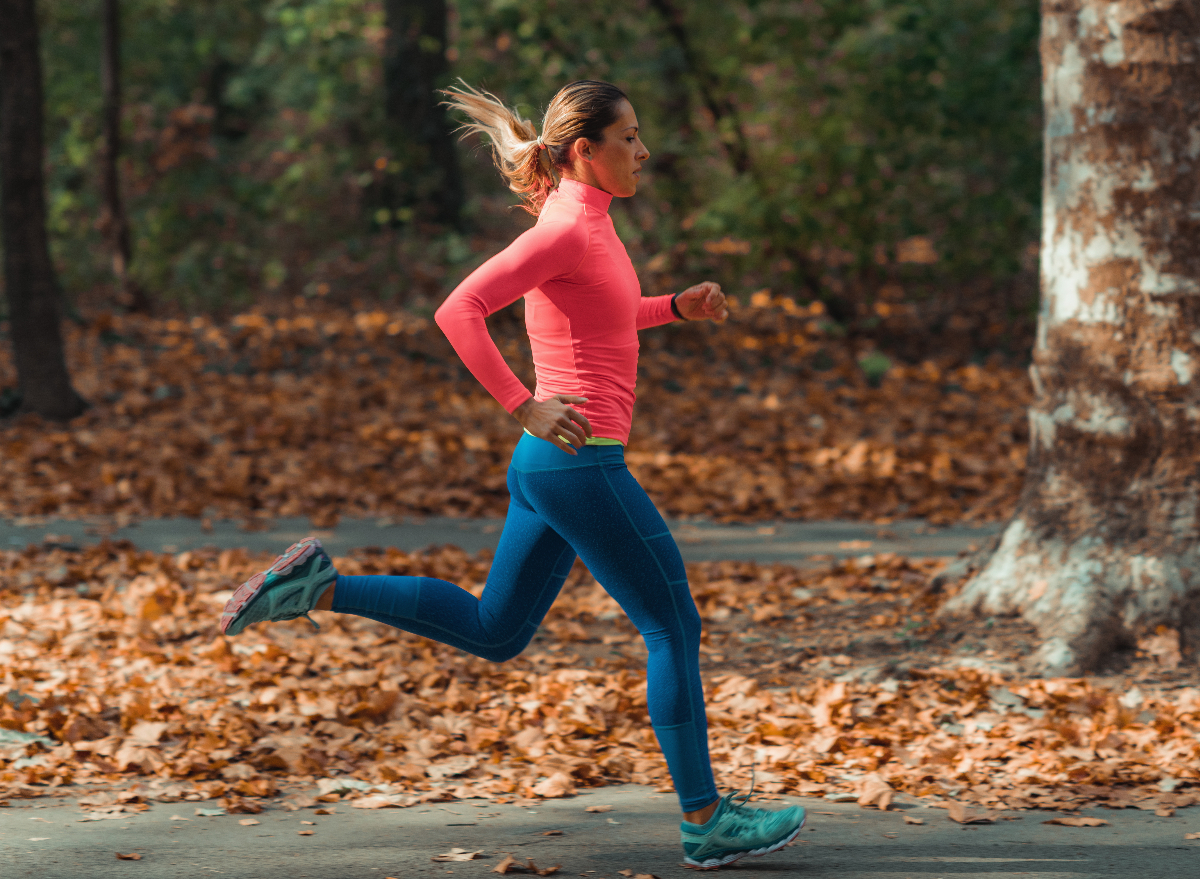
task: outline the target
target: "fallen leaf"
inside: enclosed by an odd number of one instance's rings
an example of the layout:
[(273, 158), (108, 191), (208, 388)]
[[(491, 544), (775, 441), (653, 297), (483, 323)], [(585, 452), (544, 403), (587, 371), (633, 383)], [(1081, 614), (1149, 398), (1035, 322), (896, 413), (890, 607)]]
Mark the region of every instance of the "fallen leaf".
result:
[(350, 801), (351, 808), (366, 809), (401, 808), (412, 805), (419, 801), (417, 797), (394, 794), (375, 794)]
[(978, 813), (969, 811), (963, 803), (951, 800), (947, 802), (945, 806), (948, 810), (949, 818), (953, 821), (960, 824), (987, 824), (994, 823), (997, 813)]
[(175, 814), (170, 816), (169, 820), (176, 821), (187, 821), (191, 819)]
[(923, 825), (924, 821), (923, 819), (905, 815), (903, 820), (905, 824), (914, 825)]
[(314, 810), (313, 815), (332, 815), (336, 813), (336, 808), (332, 807), (327, 808), (318, 808)]
[(449, 852), (431, 857), (431, 861), (436, 862), (449, 862), (470, 861), (483, 856), (483, 850), (472, 851), (456, 847), (451, 849)]
[(554, 874), (561, 868), (561, 864), (546, 868), (539, 868), (533, 860), (527, 858), (525, 864), (520, 863), (509, 854), (490, 871), (503, 874), (518, 872), (533, 873), (539, 876), (546, 876)]
[(857, 801), (859, 806), (866, 807), (874, 805), (881, 811), (887, 811), (892, 801), (895, 791), (878, 773), (871, 773), (863, 779), (860, 795)]
[(116, 854), (116, 859), (123, 860), (131, 860), (136, 861), (142, 859), (142, 855), (139, 853), (131, 853), (125, 854), (118, 852)]
[(562, 830), (547, 830), (540, 835), (545, 836), (560, 836), (564, 835)]
[(618, 825), (618, 826), (622, 824), (622, 822), (617, 821), (610, 817), (610, 818), (607, 819), (607, 823), (614, 825)]
[(311, 830), (301, 830), (296, 833), (302, 836), (310, 836), (314, 835), (315, 831)]
[(239, 825), (244, 826), (250, 826), (259, 825), (260, 823), (257, 819), (249, 818), (244, 819), (240, 819), (238, 822)]
[(585, 808), (585, 811), (591, 813), (602, 813), (612, 811), (615, 807), (611, 805), (593, 805)]
[(215, 817), (227, 814), (225, 810), (220, 808), (211, 808), (197, 807), (195, 810), (195, 815), (203, 817)]
[(560, 771), (554, 773), (547, 778), (532, 787), (532, 792), (535, 796), (547, 798), (559, 798), (574, 795), (576, 790), (572, 777), (566, 773)]
[(315, 826), (315, 822), (310, 821), (306, 820), (302, 820), (299, 822), (303, 825), (306, 825)]
[(1077, 827), (1085, 827), (1102, 826), (1110, 824), (1107, 820), (1086, 816), (1065, 816), (1058, 817), (1042, 822), (1044, 824), (1048, 824)]
[(1185, 840), (1193, 840), (1200, 839), (1200, 832), (1193, 832), (1191, 833), (1186, 833), (1184, 836)]
[(308, 808), (316, 805), (317, 801), (315, 797), (308, 795), (295, 795), (284, 800), (282, 804), (285, 809), (289, 811), (296, 811), (303, 808)]
[(633, 877), (634, 875), (633, 871), (628, 869), (623, 869), (618, 871), (619, 875), (627, 877)]
[(30, 841), (44, 841), (50, 839), (49, 837), (32, 837), (27, 839)]

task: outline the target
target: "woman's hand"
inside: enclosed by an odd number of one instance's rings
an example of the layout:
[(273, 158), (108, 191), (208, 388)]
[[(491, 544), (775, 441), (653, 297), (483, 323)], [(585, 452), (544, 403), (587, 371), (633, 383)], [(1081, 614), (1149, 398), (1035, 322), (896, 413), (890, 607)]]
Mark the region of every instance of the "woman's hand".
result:
[(679, 294), (675, 300), (675, 305), (685, 320), (695, 320), (710, 319), (716, 322), (723, 322), (729, 315), (725, 296), (717, 283), (709, 281), (691, 287)]
[(561, 449), (573, 455), (577, 454), (574, 446), (582, 447), (593, 432), (587, 418), (568, 405), (587, 403), (587, 398), (568, 395), (556, 395), (543, 401), (536, 401), (532, 397), (513, 411), (513, 415), (529, 433), (538, 438), (552, 442)]

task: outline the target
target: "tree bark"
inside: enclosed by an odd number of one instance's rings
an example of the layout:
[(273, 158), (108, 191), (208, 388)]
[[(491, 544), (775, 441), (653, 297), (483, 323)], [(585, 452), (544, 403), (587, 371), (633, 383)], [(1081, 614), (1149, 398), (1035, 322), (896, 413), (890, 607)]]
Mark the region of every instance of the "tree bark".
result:
[(458, 224), (464, 198), (460, 167), (450, 123), (436, 90), (446, 84), (448, 66), (446, 58), (447, 38), (447, 0), (384, 0), (385, 20), (388, 31), (383, 62), (386, 116), (396, 135), (403, 171), (415, 201), (431, 206), (438, 221)]
[(1200, 455), (1200, 115), (1200, 9), (1193, 0), (1043, 0), (1041, 49), (1045, 114), (1041, 305), (1031, 373), (1035, 390), (1027, 480), (1018, 508), (989, 564), (948, 605), (946, 610), (1023, 615), (1037, 626), (1043, 639), (1036, 661), (1046, 670), (1077, 672), (1102, 666), (1111, 653), (1148, 637), (1181, 638), (1186, 649), (1200, 632)]
[(132, 257), (131, 234), (121, 195), (119, 165), (121, 150), (120, 128), (122, 112), (121, 79), (120, 0), (102, 0), (103, 35), (101, 61), (101, 74), (103, 97), (102, 123), (104, 144), (101, 153), (101, 184), (103, 205), (100, 226), (111, 252), (114, 275), (117, 283), (119, 302), (135, 311), (149, 312), (149, 303), (143, 291), (128, 277)]
[(86, 405), (72, 387), (66, 366), (62, 341), (60, 295), (47, 244), (43, 164), (43, 94), (35, 0), (0, 0), (0, 133), (0, 212), (3, 232), (5, 281), (11, 334), (22, 409), (63, 421), (80, 413)]

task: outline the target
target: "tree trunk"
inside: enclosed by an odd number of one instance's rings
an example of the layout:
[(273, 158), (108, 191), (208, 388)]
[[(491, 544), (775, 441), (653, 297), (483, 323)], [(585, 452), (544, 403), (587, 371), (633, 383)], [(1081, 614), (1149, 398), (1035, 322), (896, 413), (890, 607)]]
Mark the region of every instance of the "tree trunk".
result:
[(101, 153), (101, 169), (103, 205), (100, 226), (110, 249), (120, 304), (145, 313), (150, 309), (144, 292), (128, 277), (132, 256), (130, 231), (120, 192), (119, 162), (121, 151), (120, 127), (122, 112), (121, 84), (120, 13), (120, 0), (102, 0), (103, 33), (101, 67), (103, 98), (102, 123), (104, 144)]
[(1192, 0), (1043, 0), (1041, 49), (1045, 114), (1041, 305), (1031, 373), (1036, 397), (1030, 412), (1031, 442), (1026, 486), (995, 555), (946, 610), (1023, 615), (1037, 626), (1044, 641), (1036, 658), (1046, 670), (1078, 672), (1102, 666), (1110, 653), (1155, 634), (1159, 643), (1181, 637), (1185, 648), (1200, 631), (1200, 455), (1200, 57), (1200, 7)]
[(464, 199), (460, 168), (450, 123), (436, 90), (447, 83), (447, 9), (445, 0), (384, 0), (385, 20), (388, 31), (383, 62), (386, 116), (395, 133), (404, 175), (415, 201), (430, 206), (439, 222), (458, 224)]
[(62, 340), (59, 290), (48, 250), (43, 171), (43, 96), (35, 0), (0, 0), (0, 133), (0, 212), (3, 232), (5, 281), (11, 334), (22, 409), (55, 419), (68, 419), (80, 413), (86, 405), (72, 387), (66, 366)]
[(712, 116), (722, 142), (725, 146), (731, 163), (737, 173), (744, 174), (753, 171), (748, 145), (736, 106), (728, 97), (721, 96), (719, 83), (709, 67), (694, 47), (686, 29), (683, 9), (673, 0), (651, 0), (650, 4), (664, 20), (669, 32), (681, 51), (686, 65), (699, 90), (702, 101)]

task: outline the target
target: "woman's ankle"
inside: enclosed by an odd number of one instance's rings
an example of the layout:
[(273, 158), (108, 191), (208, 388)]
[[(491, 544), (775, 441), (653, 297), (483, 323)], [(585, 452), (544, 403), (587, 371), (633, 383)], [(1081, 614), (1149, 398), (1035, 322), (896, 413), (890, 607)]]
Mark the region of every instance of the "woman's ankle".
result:
[(334, 594), (336, 585), (336, 580), (325, 590), (317, 601), (313, 609), (318, 610), (332, 610)]
[(684, 820), (697, 825), (702, 825), (708, 822), (716, 811), (720, 801), (719, 799), (714, 801), (710, 804), (698, 810), (683, 813)]

